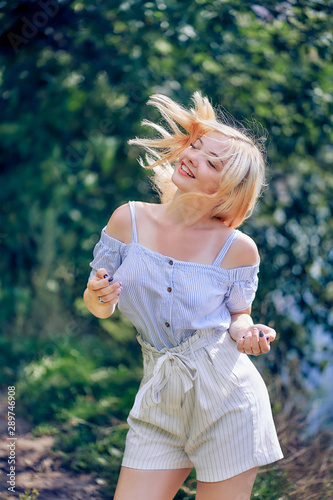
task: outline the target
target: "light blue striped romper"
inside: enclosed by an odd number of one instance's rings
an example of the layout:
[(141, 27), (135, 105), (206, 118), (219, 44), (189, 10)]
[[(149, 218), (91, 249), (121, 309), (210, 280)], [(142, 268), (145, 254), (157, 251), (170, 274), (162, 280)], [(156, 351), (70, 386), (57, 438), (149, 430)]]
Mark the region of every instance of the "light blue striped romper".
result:
[(252, 468), (273, 462), (283, 457), (276, 434), (267, 389), (259, 373), (246, 354), (239, 353), (228, 332), (231, 318), (229, 313), (244, 310), (252, 304), (257, 287), (259, 265), (225, 270), (220, 265), (230, 246), (240, 233), (237, 229), (231, 234), (212, 265), (207, 265), (177, 260), (151, 250), (138, 243), (134, 202), (129, 202), (132, 219), (132, 243), (125, 244), (107, 235), (104, 228), (94, 251), (91, 276), (100, 268), (105, 268), (110, 275), (124, 284), (118, 303), (119, 309), (136, 327), (143, 354), (144, 376), (128, 419), (129, 429), (122, 466), (139, 469), (173, 469), (195, 467), (198, 480), (212, 482), (224, 480)]

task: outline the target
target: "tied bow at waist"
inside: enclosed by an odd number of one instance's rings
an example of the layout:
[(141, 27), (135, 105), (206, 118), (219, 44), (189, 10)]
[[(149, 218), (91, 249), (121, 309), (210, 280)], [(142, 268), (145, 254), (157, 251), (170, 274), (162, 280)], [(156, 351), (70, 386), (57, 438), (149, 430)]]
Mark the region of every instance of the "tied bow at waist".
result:
[[(197, 369), (186, 355), (186, 352), (174, 352), (172, 351), (160, 352), (146, 346), (139, 337), (138, 340), (142, 346), (143, 354), (150, 356), (150, 359), (155, 363), (152, 378), (141, 387), (138, 392), (132, 409), (130, 415), (135, 418), (139, 418), (140, 410), (151, 407), (160, 403), (161, 399), (161, 392), (166, 385), (172, 373), (175, 373), (176, 371), (182, 382), (184, 393), (188, 392), (192, 387), (197, 375)], [(190, 353), (193, 349), (187, 351)]]

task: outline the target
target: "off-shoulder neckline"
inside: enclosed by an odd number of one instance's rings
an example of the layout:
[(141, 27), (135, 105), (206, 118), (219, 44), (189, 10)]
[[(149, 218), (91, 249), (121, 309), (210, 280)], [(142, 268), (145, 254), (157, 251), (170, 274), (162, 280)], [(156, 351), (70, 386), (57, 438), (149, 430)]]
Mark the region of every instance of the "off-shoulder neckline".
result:
[(107, 234), (105, 230), (106, 226), (102, 230), (102, 236), (106, 237), (107, 241), (109, 239), (114, 241), (123, 246), (127, 247), (136, 246), (143, 250), (144, 252), (148, 253), (157, 258), (162, 259), (167, 261), (171, 260), (179, 265), (184, 265), (197, 266), (197, 267), (213, 269), (220, 271), (225, 272), (229, 274), (238, 270), (254, 270), (259, 267), (260, 263), (260, 256), (257, 263), (253, 265), (249, 266), (244, 266), (227, 269), (222, 267), (211, 264), (205, 264), (187, 261), (175, 259), (174, 257), (166, 255), (150, 249), (146, 247), (138, 242), (125, 243)]

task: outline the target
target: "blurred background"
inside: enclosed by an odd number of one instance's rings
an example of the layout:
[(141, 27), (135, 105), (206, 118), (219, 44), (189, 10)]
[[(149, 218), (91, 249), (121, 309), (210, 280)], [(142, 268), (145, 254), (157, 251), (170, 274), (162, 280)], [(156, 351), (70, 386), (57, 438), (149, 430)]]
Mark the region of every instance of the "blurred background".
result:
[[(112, 498), (124, 446), (127, 413), (131, 407), (141, 377), (141, 356), (131, 324), (118, 313), (108, 320), (97, 320), (86, 310), (82, 298), (89, 273), (93, 248), (114, 209), (130, 200), (158, 201), (149, 181), (149, 173), (137, 164), (138, 149), (126, 143), (131, 138), (152, 134), (139, 123), (144, 119), (161, 120), (156, 111), (146, 104), (150, 94), (161, 92), (189, 107), (194, 90), (207, 95), (215, 107), (254, 127), (260, 136), (267, 129), (268, 185), (252, 218), (240, 228), (256, 240), (261, 257), (260, 282), (253, 310), (253, 320), (270, 324), (279, 334), (270, 354), (253, 360), (267, 383), (285, 459), (261, 472), (256, 480), (253, 499), (329, 499), (333, 489), (330, 483), (333, 405), (332, 396), (333, 252), (332, 99), (332, 1), (314, 0), (263, 1), (259, 4), (238, 0), (152, 1), (70, 0), (0, 1), (1, 139), (1, 299), (0, 384), (5, 395), (8, 385), (17, 387), (17, 412), (29, 421), (35, 436), (52, 435), (63, 467), (90, 474), (103, 498)], [(195, 477), (193, 472), (176, 499), (194, 499)]]

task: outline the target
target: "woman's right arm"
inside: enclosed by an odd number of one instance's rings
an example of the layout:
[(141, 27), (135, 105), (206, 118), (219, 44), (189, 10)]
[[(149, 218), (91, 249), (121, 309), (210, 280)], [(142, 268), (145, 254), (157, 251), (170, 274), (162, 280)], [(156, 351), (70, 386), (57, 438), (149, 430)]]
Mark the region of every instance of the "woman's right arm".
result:
[[(92, 278), (88, 281), (86, 289), (84, 293), (84, 301), (89, 311), (98, 318), (108, 318), (113, 314), (118, 300), (119, 295), (122, 289), (122, 283), (118, 282), (113, 283), (112, 278), (104, 268), (100, 268)], [(108, 223), (106, 230), (106, 234), (126, 244), (131, 242), (132, 226), (130, 212), (128, 204), (121, 206), (115, 210)]]

